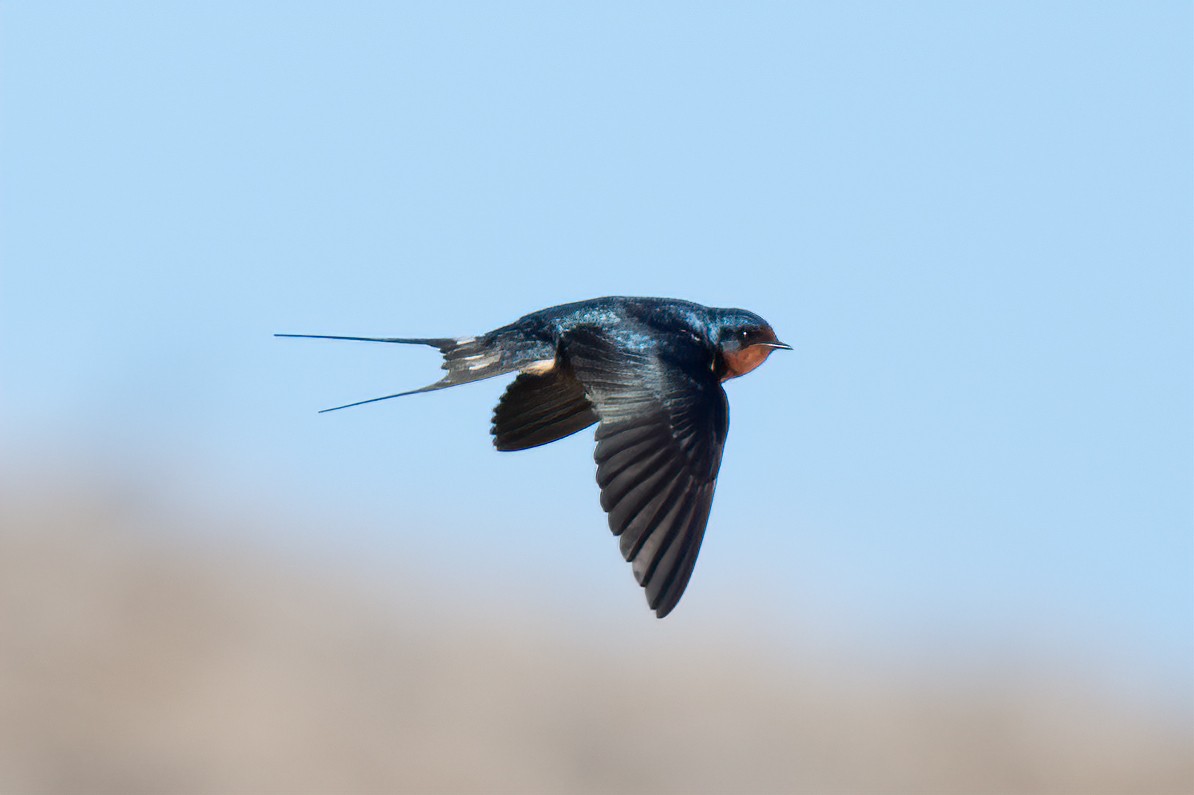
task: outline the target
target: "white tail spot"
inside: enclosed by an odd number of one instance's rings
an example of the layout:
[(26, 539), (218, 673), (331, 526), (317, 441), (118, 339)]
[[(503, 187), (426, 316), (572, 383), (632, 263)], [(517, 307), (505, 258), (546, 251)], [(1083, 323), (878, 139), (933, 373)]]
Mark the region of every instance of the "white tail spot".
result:
[(466, 360), (476, 359), (476, 361), (468, 361), (467, 366), (468, 371), (473, 371), (487, 368), (496, 363), (500, 360), (500, 351), (487, 354), (480, 354), (473, 356), (465, 357)]

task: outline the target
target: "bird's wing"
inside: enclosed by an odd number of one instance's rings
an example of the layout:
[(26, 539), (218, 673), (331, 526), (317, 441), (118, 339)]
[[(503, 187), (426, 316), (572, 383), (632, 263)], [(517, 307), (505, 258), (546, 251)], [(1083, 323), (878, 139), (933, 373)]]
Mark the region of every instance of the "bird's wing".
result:
[(580, 381), (599, 418), (595, 456), (603, 509), (639, 584), (645, 589), (649, 605), (662, 618), (676, 606), (691, 576), (709, 515), (729, 422), (727, 397), (710, 365), (708, 351), (696, 342), (659, 344), (652, 335), (627, 330), (613, 331), (588, 326), (571, 330), (564, 338), (562, 349), (564, 359)]
[(593, 424), (597, 419), (579, 381), (562, 366), (557, 366), (544, 373), (523, 372), (509, 385), (494, 411), (491, 430), (495, 447), (503, 451), (522, 450), (556, 441)]

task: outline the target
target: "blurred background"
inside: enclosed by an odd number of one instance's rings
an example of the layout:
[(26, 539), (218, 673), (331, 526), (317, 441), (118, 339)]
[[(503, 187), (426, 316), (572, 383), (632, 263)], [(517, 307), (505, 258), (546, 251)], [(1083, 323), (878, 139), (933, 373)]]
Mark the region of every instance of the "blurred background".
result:
[[(1194, 86), (1190, 3), (833, 4), (50, 3), (0, 5), (0, 792), (1189, 792), (1194, 790), (1194, 222)], [(796, 350), (729, 386), (733, 423), (705, 546), (685, 600), (664, 622), (650, 614), (598, 506), (590, 433), (518, 455), (492, 451), (488, 419), (506, 379), (319, 416), (317, 409), (420, 386), (439, 377), (435, 351), (394, 346), (273, 339), (272, 332), (450, 337), (480, 333), (544, 306), (607, 294), (671, 296), (761, 313)]]

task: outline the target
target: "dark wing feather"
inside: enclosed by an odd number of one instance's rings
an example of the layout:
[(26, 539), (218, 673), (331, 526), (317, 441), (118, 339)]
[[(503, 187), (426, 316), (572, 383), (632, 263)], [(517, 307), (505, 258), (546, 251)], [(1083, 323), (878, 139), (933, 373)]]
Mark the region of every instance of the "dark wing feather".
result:
[(595, 455), (602, 506), (639, 583), (645, 588), (649, 605), (661, 618), (669, 613), (679, 601), (692, 574), (709, 515), (728, 426), (728, 405), (724, 391), (710, 367), (710, 353), (694, 338), (691, 343), (668, 339), (661, 345), (653, 335), (631, 329), (611, 330), (585, 326), (569, 331), (562, 352), (600, 418)]
[(574, 433), (595, 423), (598, 419), (585, 395), (583, 387), (576, 378), (558, 366), (545, 374), (521, 373), (508, 387), (494, 411), (491, 431), (496, 449), (504, 451), (521, 450), (549, 443)]

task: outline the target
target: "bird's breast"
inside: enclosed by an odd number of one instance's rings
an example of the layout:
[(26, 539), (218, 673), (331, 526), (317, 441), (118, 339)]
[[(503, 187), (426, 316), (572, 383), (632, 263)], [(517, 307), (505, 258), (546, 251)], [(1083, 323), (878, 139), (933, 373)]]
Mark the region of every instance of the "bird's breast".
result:
[(521, 368), (522, 372), (534, 375), (545, 375), (551, 372), (555, 367), (557, 363), (556, 357), (555, 358), (545, 359), (533, 361)]

